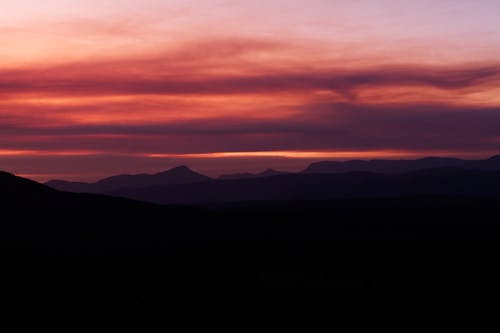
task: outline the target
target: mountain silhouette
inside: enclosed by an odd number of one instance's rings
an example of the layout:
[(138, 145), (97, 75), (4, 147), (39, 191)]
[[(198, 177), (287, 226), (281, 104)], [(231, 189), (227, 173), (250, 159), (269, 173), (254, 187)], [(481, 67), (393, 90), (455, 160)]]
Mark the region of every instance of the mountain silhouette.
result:
[(500, 170), (500, 155), (497, 155), (485, 160), (469, 161), (466, 163), (465, 167), (470, 169), (485, 170)]
[(59, 190), (78, 193), (103, 193), (128, 188), (140, 188), (160, 185), (177, 184), (184, 184), (202, 182), (211, 180), (211, 178), (193, 171), (185, 166), (180, 166), (169, 170), (155, 174), (120, 175), (107, 178), (98, 181), (94, 183), (70, 182), (59, 180), (53, 180), (46, 183), (46, 185)]
[[(500, 227), (497, 221), (499, 197), (484, 197), (483, 193), (498, 194), (500, 172), (446, 168), (419, 171), (405, 174), (380, 174), (361, 172), (342, 174), (296, 174), (257, 178), (159, 186), (158, 191), (167, 202), (174, 197), (183, 202), (219, 196), (227, 203), (202, 206), (163, 206), (102, 195), (61, 192), (41, 184), (5, 173), (0, 173), (0, 258), (3, 264), (0, 279), (0, 309), (46, 309), (52, 313), (80, 309), (86, 314), (90, 312), (126, 314), (149, 313), (196, 315), (209, 312), (222, 314), (258, 311), (274, 315), (281, 313), (354, 315), (421, 312), (434, 310), (441, 316), (443, 312), (498, 311), (500, 273), (494, 264), (500, 253)], [(264, 201), (229, 204), (227, 200), (254, 199), (258, 197)], [(478, 196), (442, 196), (438, 193), (478, 193)], [(363, 192), (364, 198), (334, 198)], [(405, 196), (409, 193), (425, 193), (430, 188), (432, 195)], [(389, 195), (402, 194), (402, 197), (384, 197), (379, 194)], [(277, 202), (271, 198), (295, 199)]]
[[(429, 170), (445, 168), (455, 168), (467, 170), (490, 171), (500, 170), (500, 155), (483, 160), (470, 160), (451, 158), (431, 157), (414, 160), (363, 160), (339, 161), (326, 161), (313, 163), (303, 171), (298, 173), (283, 172), (270, 169), (255, 174), (249, 173), (239, 173), (219, 176), (215, 181), (234, 180), (245, 180), (296, 175), (325, 174), (340, 174), (354, 172), (362, 172), (382, 174), (403, 174), (423, 170)], [(128, 197), (137, 197), (131, 190), (138, 189), (146, 189), (137, 192), (159, 191), (157, 187), (184, 184), (191, 184), (204, 183), (214, 180), (209, 177), (195, 172), (185, 166), (181, 166), (156, 174), (118, 175), (103, 179), (94, 183), (72, 182), (61, 180), (52, 180), (46, 183), (50, 187), (62, 191), (82, 193), (110, 194)], [(258, 194), (250, 195), (248, 189), (240, 188), (235, 184), (236, 189), (226, 191), (235, 193), (235, 198), (248, 198), (258, 200)], [(172, 202), (200, 202), (188, 200), (186, 189), (182, 189), (177, 193), (177, 197), (186, 196), (186, 199), (173, 200)], [(270, 195), (275, 189), (264, 190), (263, 198), (272, 197), (271, 200), (282, 200), (278, 194)], [(216, 182), (212, 184), (199, 185), (200, 188), (218, 188), (222, 187)], [(160, 200), (156, 198), (148, 201), (171, 203), (171, 200)], [(222, 197), (215, 196), (208, 201), (223, 201)], [(286, 184), (274, 184), (278, 189), (282, 186), (288, 187)], [(293, 182), (295, 177), (288, 178)], [(231, 185), (223, 184), (224, 188)], [(296, 177), (301, 182), (302, 177)], [(199, 186), (194, 184), (193, 189)], [(167, 195), (173, 196), (174, 192)]]
[(356, 171), (383, 173), (402, 173), (426, 169), (430, 169), (452, 167), (467, 169), (484, 170), (500, 170), (500, 155), (483, 160), (469, 160), (453, 158), (430, 157), (414, 160), (362, 160), (340, 161), (325, 161), (313, 163), (301, 173), (340, 173)]
[(390, 174), (366, 172), (296, 174), (278, 175), (280, 176), (238, 179), (214, 180), (210, 182), (175, 185), (167, 185), (136, 189), (125, 189), (109, 192), (111, 195), (160, 204), (194, 204), (257, 201), (307, 201), (328, 200), (346, 198), (360, 198), (397, 197), (419, 195), (480, 196), (490, 197), (500, 196), (500, 171), (496, 170), (491, 171), (473, 170), (454, 168), (439, 168), (437, 169), (427, 169), (405, 173), (394, 173)]
[(55, 195), (57, 191), (29, 179), (18, 177), (12, 174), (6, 172), (0, 171), (0, 190), (1, 198), (0, 202), (5, 205), (14, 202), (21, 202), (25, 200), (29, 202), (32, 201), (36, 201), (40, 198), (47, 197)]
[(356, 171), (384, 173), (400, 173), (426, 169), (448, 167), (463, 167), (468, 161), (459, 159), (449, 158), (430, 157), (416, 160), (362, 160), (340, 161), (326, 161), (314, 163), (304, 170), (303, 173), (340, 173)]
[(277, 171), (273, 169), (267, 169), (262, 172), (256, 174), (248, 173), (238, 173), (232, 174), (222, 175), (216, 179), (222, 180), (239, 179), (257, 178), (266, 177), (276, 176), (280, 175), (287, 174), (287, 172)]

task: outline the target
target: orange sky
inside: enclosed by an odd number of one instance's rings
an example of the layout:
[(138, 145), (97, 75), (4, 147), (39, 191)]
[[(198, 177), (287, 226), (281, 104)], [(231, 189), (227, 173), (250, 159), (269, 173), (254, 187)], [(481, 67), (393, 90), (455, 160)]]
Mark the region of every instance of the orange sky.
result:
[(0, 168), (40, 180), (53, 178), (92, 179), (115, 173), (159, 171), (183, 163), (213, 175), (226, 172), (255, 171), (268, 167), (297, 170), (314, 160), (382, 157), (393, 158), (433, 155), (484, 157), (500, 151), (500, 29), (497, 23), (498, 1), (348, 1), (334, 0), (296, 1), (292, 0), (244, 1), (173, 1), (19, 0), (5, 5), (0, 17)]

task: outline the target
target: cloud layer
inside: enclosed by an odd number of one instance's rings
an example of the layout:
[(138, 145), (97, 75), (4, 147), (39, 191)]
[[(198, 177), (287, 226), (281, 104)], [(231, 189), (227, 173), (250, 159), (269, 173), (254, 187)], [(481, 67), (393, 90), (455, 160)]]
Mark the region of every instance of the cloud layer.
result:
[[(444, 22), (427, 22), (428, 8), (411, 3), (412, 12), (389, 0), (374, 8), (371, 2), (317, 1), (280, 8), (281, 1), (268, 1), (265, 8), (250, 3), (209, 1), (197, 6), (192, 2), (151, 2), (141, 8), (140, 14), (133, 15), (134, 2), (126, 1), (118, 16), (93, 1), (77, 3), (79, 11), (62, 7), (63, 17), (47, 8), (2, 18), (6, 25), (0, 27), (1, 57), (5, 60), (0, 67), (0, 168), (42, 179), (65, 176), (76, 179), (102, 176), (117, 172), (134, 172), (173, 166), (182, 162), (195, 165), (208, 172), (249, 171), (264, 167), (300, 168), (312, 160), (355, 157), (396, 157), (429, 155), (484, 156), (500, 151), (500, 64), (494, 56), (500, 35), (481, 6), (444, 4), (439, 9)], [(463, 27), (457, 18), (468, 11), (482, 13), (483, 19)], [(10, 5), (14, 14), (22, 5)], [(421, 24), (417, 30), (405, 21)], [(275, 14), (279, 8), (282, 15), (278, 18)], [(400, 36), (397, 26), (404, 29)]]

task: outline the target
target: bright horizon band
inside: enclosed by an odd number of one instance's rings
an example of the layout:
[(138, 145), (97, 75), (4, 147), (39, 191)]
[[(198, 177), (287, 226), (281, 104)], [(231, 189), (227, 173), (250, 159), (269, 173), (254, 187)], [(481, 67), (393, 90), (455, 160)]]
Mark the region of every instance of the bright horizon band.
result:
[(269, 167), (293, 170), (311, 160), (326, 159), (422, 157), (426, 156), (487, 157), (500, 151), (500, 28), (497, 21), (500, 3), (493, 0), (440, 2), (432, 1), (341, 1), (319, 0), (223, 1), (47, 0), (35, 1), (21, 0), (4, 4), (0, 19), (0, 58), (0, 168), (42, 180), (67, 175), (81, 180), (118, 173), (165, 169), (183, 163), (213, 174), (235, 171), (255, 171)]

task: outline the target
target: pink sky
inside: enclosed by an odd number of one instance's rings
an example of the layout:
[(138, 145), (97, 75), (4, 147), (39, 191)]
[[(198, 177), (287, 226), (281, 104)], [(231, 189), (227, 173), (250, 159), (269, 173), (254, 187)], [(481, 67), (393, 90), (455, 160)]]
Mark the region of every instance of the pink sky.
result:
[(183, 163), (212, 175), (238, 171), (255, 171), (268, 167), (297, 170), (314, 160), (382, 157), (393, 158), (432, 155), (483, 157), (500, 152), (500, 27), (497, 23), (500, 1), (407, 1), (273, 0), (261, 1), (59, 0), (18, 1), (3, 4), (0, 20), (0, 169), (42, 180), (54, 178), (93, 179), (116, 173), (159, 171)]

